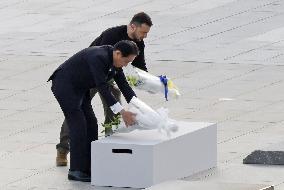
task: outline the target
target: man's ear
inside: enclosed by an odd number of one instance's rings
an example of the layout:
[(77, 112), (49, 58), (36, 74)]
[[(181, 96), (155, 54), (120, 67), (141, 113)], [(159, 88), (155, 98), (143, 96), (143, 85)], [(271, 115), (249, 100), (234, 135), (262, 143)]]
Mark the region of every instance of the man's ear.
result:
[(117, 57), (121, 56), (121, 52), (119, 50), (115, 50), (114, 52), (116, 57)]
[(132, 23), (133, 24), (130, 24), (132, 32), (133, 30), (134, 32), (137, 26), (136, 25)]
[(118, 50), (118, 55), (121, 59), (123, 56), (122, 52)]

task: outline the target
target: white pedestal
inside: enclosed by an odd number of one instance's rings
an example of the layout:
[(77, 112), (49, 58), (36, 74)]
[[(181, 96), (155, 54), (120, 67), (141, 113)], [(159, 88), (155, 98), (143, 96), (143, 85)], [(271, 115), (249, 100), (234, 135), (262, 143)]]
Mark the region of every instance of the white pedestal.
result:
[(189, 176), (193, 174), (217, 166), (217, 131), (216, 124), (196, 122), (178, 122), (179, 128), (179, 132), (173, 133), (171, 139), (165, 135), (160, 133), (156, 130), (136, 130), (129, 133), (124, 133), (118, 134), (92, 142), (91, 148), (92, 152), (91, 172), (92, 172), (91, 185), (104, 186), (126, 187), (141, 188), (145, 188), (164, 181), (169, 180), (177, 179)]

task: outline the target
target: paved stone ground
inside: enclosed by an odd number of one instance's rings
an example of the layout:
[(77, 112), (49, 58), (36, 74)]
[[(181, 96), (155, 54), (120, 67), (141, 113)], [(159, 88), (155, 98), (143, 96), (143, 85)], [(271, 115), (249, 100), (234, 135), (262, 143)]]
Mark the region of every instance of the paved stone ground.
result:
[[(75, 52), (88, 46), (95, 37), (108, 27), (127, 23), (133, 14), (139, 11), (144, 11), (150, 14), (154, 23), (146, 42), (146, 54), (149, 71), (154, 74), (165, 74), (172, 77), (180, 88), (183, 95), (179, 100), (166, 102), (159, 96), (150, 96), (138, 91), (139, 97), (155, 108), (166, 106), (171, 110), (171, 118), (191, 121), (209, 121), (218, 123), (218, 167), (184, 179), (191, 181), (252, 184), (276, 184), (275, 189), (284, 189), (284, 168), (280, 166), (264, 166), (242, 165), (242, 159), (252, 151), (281, 143), (284, 135), (284, 74), (284, 0), (177, 0), (173, 1), (153, 0), (99, 0), (95, 1), (89, 0), (80, 1), (72, 0), (0, 0), (0, 69), (1, 73), (0, 88), (0, 189), (110, 189), (99, 187), (91, 187), (89, 183), (69, 182), (67, 178), (67, 168), (55, 168), (55, 149), (63, 116), (50, 90), (50, 84), (45, 82), (54, 69)], [(103, 119), (102, 106), (97, 96), (92, 102), (100, 123)]]

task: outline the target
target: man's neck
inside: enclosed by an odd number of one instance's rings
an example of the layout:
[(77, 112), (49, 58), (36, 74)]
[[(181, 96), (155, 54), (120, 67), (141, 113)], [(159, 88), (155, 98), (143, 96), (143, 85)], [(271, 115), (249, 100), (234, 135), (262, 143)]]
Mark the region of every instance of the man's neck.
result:
[(130, 26), (131, 27), (128, 23), (127, 28), (127, 34), (130, 39), (134, 40), (133, 34), (131, 32)]

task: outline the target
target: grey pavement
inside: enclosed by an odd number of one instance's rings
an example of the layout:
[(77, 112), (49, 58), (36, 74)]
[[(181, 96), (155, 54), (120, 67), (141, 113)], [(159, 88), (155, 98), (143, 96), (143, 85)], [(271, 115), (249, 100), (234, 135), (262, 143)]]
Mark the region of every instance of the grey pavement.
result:
[[(0, 0), (0, 118), (1, 122), (0, 133), (0, 189), (67, 189), (118, 189), (106, 187), (93, 187), (89, 183), (71, 182), (67, 180), (68, 167), (59, 168), (55, 167), (56, 145), (58, 141), (63, 115), (50, 90), (50, 84), (45, 81), (55, 68), (71, 55), (87, 46), (105, 29), (112, 26), (128, 23), (133, 14), (139, 11), (145, 11), (151, 16), (154, 24), (145, 42), (147, 64), (150, 72), (157, 75), (163, 74), (172, 78), (180, 89), (182, 97), (175, 101), (165, 102), (161, 96), (148, 94), (138, 91), (138, 96), (147, 103), (155, 108), (163, 106), (169, 108), (171, 117), (179, 120), (216, 122), (218, 126), (218, 167), (183, 179), (184, 183), (175, 180), (170, 184), (177, 189), (187, 184), (196, 182), (204, 184), (225, 184), (233, 189), (259, 188), (257, 184), (274, 185), (276, 190), (284, 189), (284, 166), (265, 166), (243, 165), (242, 160), (252, 151), (282, 144), (284, 140), (284, 19), (284, 0), (177, 0), (173, 1), (155, 0), (82, 0)], [(92, 103), (99, 122), (103, 122), (103, 111), (100, 99), (96, 96)]]

